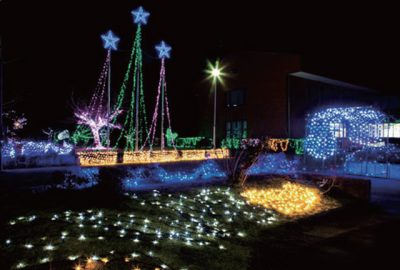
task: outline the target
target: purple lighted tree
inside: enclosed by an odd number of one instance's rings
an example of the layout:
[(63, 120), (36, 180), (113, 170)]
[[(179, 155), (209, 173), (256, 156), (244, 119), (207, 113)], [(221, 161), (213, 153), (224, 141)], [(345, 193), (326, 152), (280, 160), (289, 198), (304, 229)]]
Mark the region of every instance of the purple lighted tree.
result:
[(113, 124), (110, 122), (122, 112), (121, 110), (117, 110), (112, 113), (109, 116), (105, 107), (103, 110), (97, 110), (93, 111), (88, 105), (84, 107), (76, 109), (74, 114), (77, 119), (77, 124), (88, 126), (90, 129), (94, 139), (94, 149), (102, 149), (106, 148), (102, 144), (100, 138), (100, 130), (105, 127), (120, 129), (122, 127), (117, 124)]

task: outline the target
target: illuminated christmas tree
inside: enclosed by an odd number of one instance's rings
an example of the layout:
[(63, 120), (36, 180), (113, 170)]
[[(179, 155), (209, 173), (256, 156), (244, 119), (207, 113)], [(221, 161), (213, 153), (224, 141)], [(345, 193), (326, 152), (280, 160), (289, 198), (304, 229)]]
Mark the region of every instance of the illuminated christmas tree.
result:
[[(169, 126), (169, 131), (172, 132), (170, 116), (169, 111), (168, 101), (166, 91), (167, 89), (165, 67), (165, 59), (170, 57), (171, 47), (167, 45), (164, 41), (161, 41), (159, 45), (155, 46), (156, 51), (157, 49), (159, 59), (161, 60), (161, 65), (158, 88), (157, 92), (156, 103), (151, 124), (148, 135), (142, 147), (142, 150), (148, 142), (151, 150), (153, 148), (158, 119), (158, 114), (159, 110), (161, 111), (161, 115), (160, 120), (161, 120), (160, 127), (160, 149), (164, 151), (165, 143), (164, 120), (166, 113), (167, 117)], [(175, 149), (175, 143), (173, 138), (170, 136), (168, 137), (172, 138), (171, 143)], [(162, 107), (159, 109), (159, 105)]]
[[(127, 106), (125, 117), (121, 131), (116, 143), (116, 147), (123, 146), (125, 150), (131, 150), (139, 151), (139, 145), (148, 134), (143, 85), (142, 60), (142, 51), (141, 47), (142, 39), (142, 25), (146, 25), (150, 14), (141, 7), (137, 9), (132, 11), (134, 22), (137, 26), (136, 33), (127, 70), (116, 103), (115, 110), (119, 110), (123, 107)], [(129, 83), (132, 82), (132, 91), (126, 93)]]

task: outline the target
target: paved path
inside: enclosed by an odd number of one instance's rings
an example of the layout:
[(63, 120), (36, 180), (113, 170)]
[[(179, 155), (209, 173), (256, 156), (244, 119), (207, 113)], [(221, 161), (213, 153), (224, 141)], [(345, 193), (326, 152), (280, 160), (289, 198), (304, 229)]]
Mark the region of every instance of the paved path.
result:
[(369, 180), (371, 180), (371, 202), (378, 205), (382, 207), (389, 213), (400, 217), (400, 180), (381, 179), (373, 178)]
[[(346, 174), (339, 172), (335, 172), (337, 176), (345, 178), (364, 180), (371, 182), (371, 203), (372, 203), (381, 207), (388, 213), (392, 215), (400, 216), (400, 179), (391, 179), (374, 177), (354, 175)], [(307, 171), (303, 174), (312, 174), (319, 175), (334, 176), (333, 172), (328, 173), (324, 172), (309, 172)]]

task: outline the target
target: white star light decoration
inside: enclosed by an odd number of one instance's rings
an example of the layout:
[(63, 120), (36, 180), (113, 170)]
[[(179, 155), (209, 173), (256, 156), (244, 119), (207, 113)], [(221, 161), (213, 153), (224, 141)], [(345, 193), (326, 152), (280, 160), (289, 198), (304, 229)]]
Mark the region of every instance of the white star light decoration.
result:
[(117, 50), (117, 45), (120, 39), (116, 36), (114, 34), (110, 29), (106, 34), (101, 35), (102, 41), (103, 39), (103, 45), (105, 49), (112, 50)]
[(147, 23), (148, 18), (150, 15), (150, 13), (145, 10), (144, 10), (142, 6), (140, 6), (140, 7), (135, 10), (134, 10), (131, 12), (134, 18), (134, 23), (140, 25), (146, 25)]
[(171, 47), (163, 41), (161, 41), (159, 45), (155, 46), (155, 48), (158, 52), (158, 57), (161, 59), (170, 58), (170, 55)]

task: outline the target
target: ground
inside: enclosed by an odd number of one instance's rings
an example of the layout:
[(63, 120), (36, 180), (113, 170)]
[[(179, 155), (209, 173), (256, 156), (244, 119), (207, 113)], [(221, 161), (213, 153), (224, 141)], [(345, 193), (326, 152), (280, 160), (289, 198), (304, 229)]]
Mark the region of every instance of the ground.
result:
[[(8, 269), (21, 263), (34, 264), (23, 269), (69, 269), (78, 264), (86, 264), (87, 269), (131, 269), (136, 266), (146, 270), (167, 267), (173, 269), (281, 269), (306, 268), (310, 269), (367, 268), (384, 267), (396, 259), (396, 250), (390, 247), (400, 241), (399, 227), (400, 221), (395, 216), (389, 215), (381, 208), (365, 202), (346, 201), (342, 207), (310, 217), (288, 220), (271, 211), (245, 204), (236, 191), (222, 185), (183, 190), (179, 189), (157, 192), (129, 194), (122, 197), (107, 196), (95, 189), (76, 191), (62, 190), (33, 194), (27, 191), (7, 192), (2, 188), (1, 205), (1, 269)], [(373, 183), (373, 202), (385, 202), (383, 182)], [(389, 213), (397, 213), (393, 201), (400, 197), (393, 186), (389, 202), (380, 206), (390, 205)], [(102, 262), (87, 264), (89, 257), (96, 259), (109, 260), (106, 264)], [(399, 182), (390, 182), (395, 188)]]

